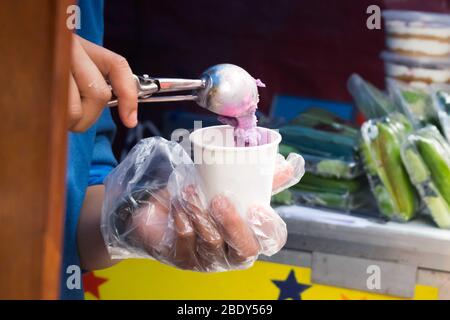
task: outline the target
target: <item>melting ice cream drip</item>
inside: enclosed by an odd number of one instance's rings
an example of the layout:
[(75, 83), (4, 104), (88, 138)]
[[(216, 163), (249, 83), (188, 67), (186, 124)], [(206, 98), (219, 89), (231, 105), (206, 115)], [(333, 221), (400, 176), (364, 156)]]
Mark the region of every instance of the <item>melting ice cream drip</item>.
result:
[[(256, 146), (264, 143), (261, 139), (261, 135), (257, 127), (257, 119), (256, 115), (257, 105), (259, 101), (259, 97), (257, 95), (256, 100), (252, 101), (249, 99), (241, 102), (240, 106), (231, 106), (229, 108), (242, 110), (242, 114), (235, 117), (219, 116), (219, 121), (223, 123), (234, 127), (234, 134), (235, 144), (237, 147)], [(257, 87), (265, 87), (265, 84), (261, 80), (257, 79), (255, 80)]]

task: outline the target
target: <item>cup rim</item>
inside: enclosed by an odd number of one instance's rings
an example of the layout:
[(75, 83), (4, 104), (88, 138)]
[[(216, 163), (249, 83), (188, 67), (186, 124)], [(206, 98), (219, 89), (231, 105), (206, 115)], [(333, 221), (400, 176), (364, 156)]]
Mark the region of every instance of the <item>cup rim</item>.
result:
[(197, 136), (204, 130), (209, 130), (213, 128), (222, 128), (224, 127), (228, 128), (233, 129), (233, 127), (229, 125), (217, 125), (215, 126), (210, 126), (201, 128), (194, 131), (189, 135), (189, 139), (191, 143), (195, 145), (204, 149), (211, 150), (218, 150), (229, 151), (233, 150), (240, 151), (253, 151), (262, 149), (266, 148), (270, 148), (281, 143), (282, 138), (280, 133), (272, 129), (267, 128), (263, 127), (258, 127), (256, 128), (261, 129), (269, 131), (275, 135), (274, 141), (261, 145), (256, 146), (240, 147), (215, 146), (209, 145), (204, 145), (197, 142), (195, 138)]

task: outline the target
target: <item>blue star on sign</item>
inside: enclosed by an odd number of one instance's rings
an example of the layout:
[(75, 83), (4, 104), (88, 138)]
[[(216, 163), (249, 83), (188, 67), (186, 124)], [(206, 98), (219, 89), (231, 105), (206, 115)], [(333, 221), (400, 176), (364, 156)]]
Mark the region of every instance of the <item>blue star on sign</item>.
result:
[(282, 300), (290, 298), (294, 300), (301, 300), (301, 294), (306, 290), (311, 287), (311, 286), (298, 283), (296, 279), (294, 270), (291, 270), (288, 276), (285, 281), (275, 280), (271, 280), (280, 290), (280, 294), (277, 300)]

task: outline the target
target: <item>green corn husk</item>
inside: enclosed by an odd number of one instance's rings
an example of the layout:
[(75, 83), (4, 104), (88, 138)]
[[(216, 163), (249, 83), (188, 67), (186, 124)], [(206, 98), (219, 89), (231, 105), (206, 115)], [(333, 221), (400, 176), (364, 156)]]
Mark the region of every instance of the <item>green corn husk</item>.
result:
[(363, 163), (366, 169), (368, 179), (371, 185), (371, 189), (374, 196), (377, 202), (380, 212), (384, 215), (390, 219), (395, 211), (395, 205), (391, 196), (388, 190), (383, 183), (379, 182), (379, 179), (377, 171), (377, 167), (372, 156), (369, 148), (367, 144), (362, 143), (360, 147), (360, 152), (362, 157)]
[(391, 219), (402, 222), (410, 221), (415, 215), (417, 206), (415, 192), (401, 159), (401, 145), (406, 136), (411, 130), (409, 123), (402, 115), (396, 113), (382, 119), (370, 120), (363, 124), (361, 130), (363, 138), (363, 143), (361, 150), (363, 161), (367, 171), (370, 184), (374, 195), (377, 200), (379, 208), (382, 214)]
[(446, 201), (450, 204), (450, 148), (448, 144), (440, 134), (438, 130), (434, 127), (430, 126), (418, 131), (416, 144), (420, 154), (431, 173), (431, 176), (436, 186)]
[(360, 190), (364, 185), (364, 179), (354, 179), (350, 180), (329, 178), (321, 177), (313, 174), (307, 171), (302, 178), (301, 182), (293, 186), (294, 189), (299, 189), (313, 191), (323, 191), (341, 194), (348, 193), (354, 193)]
[[(351, 162), (339, 159), (325, 158), (318, 157), (303, 153), (302, 154), (305, 160), (305, 168), (307, 172), (310, 172), (322, 177), (334, 178), (351, 179), (360, 176), (361, 167), (359, 162)], [(279, 153), (286, 157), (291, 153), (296, 153), (300, 154), (301, 152), (296, 148), (287, 144), (283, 143), (279, 145)]]
[[(436, 224), (441, 228), (450, 228), (450, 206), (439, 191), (424, 160), (418, 150), (419, 141), (424, 138), (412, 133), (402, 147), (402, 159), (407, 169), (411, 180), (416, 188), (424, 203), (428, 212), (433, 218)], [(428, 130), (428, 127), (424, 129)]]
[(318, 207), (338, 210), (345, 213), (353, 213), (358, 212), (358, 213), (370, 216), (378, 216), (373, 214), (374, 210), (365, 210), (365, 208), (370, 208), (373, 201), (372, 197), (370, 195), (370, 190), (366, 184), (361, 190), (355, 193), (336, 193), (325, 190), (311, 190), (307, 188), (300, 187), (291, 189), (295, 203), (312, 207)]
[[(280, 147), (280, 153), (286, 155), (290, 152), (301, 153), (305, 160), (305, 170), (324, 177), (336, 178), (351, 179), (361, 176), (363, 173), (362, 167), (355, 147), (358, 143), (359, 139), (359, 135), (355, 134), (354, 129), (348, 126), (338, 123), (342, 130), (332, 127), (331, 122), (336, 116), (332, 119), (326, 112), (324, 115), (326, 119), (318, 119), (323, 112), (313, 110), (303, 114), (296, 120), (296, 124), (291, 124), (280, 128), (280, 132), (283, 138), (283, 143)], [(306, 120), (301, 119), (304, 114)]]
[(359, 163), (355, 162), (346, 162), (342, 160), (336, 159), (324, 159), (315, 163), (315, 168), (314, 172), (320, 176), (335, 178), (350, 179), (355, 178), (359, 176)]

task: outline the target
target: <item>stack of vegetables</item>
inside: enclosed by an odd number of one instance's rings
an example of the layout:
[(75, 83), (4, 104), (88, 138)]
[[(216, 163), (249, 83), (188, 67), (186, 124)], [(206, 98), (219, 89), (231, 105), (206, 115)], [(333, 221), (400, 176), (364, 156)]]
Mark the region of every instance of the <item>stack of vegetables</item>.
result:
[(279, 129), (284, 141), (280, 147), (280, 152), (285, 156), (291, 152), (301, 153), (305, 160), (306, 173), (300, 182), (289, 190), (274, 197), (272, 201), (276, 204), (289, 204), (296, 203), (337, 209), (348, 212), (355, 212), (370, 201), (367, 195), (368, 185), (359, 158), (357, 147), (360, 141), (359, 130), (347, 123), (337, 116), (322, 109), (312, 108)]
[(361, 127), (362, 140), (360, 150), (368, 179), (380, 212), (389, 219), (404, 222), (411, 220), (418, 214), (426, 214), (432, 217), (437, 226), (450, 229), (450, 147), (448, 139), (450, 135), (449, 121), (450, 87), (442, 85), (418, 88), (395, 81), (388, 81), (389, 97), (357, 75), (352, 75), (349, 80), (348, 87), (358, 107), (369, 120)]

